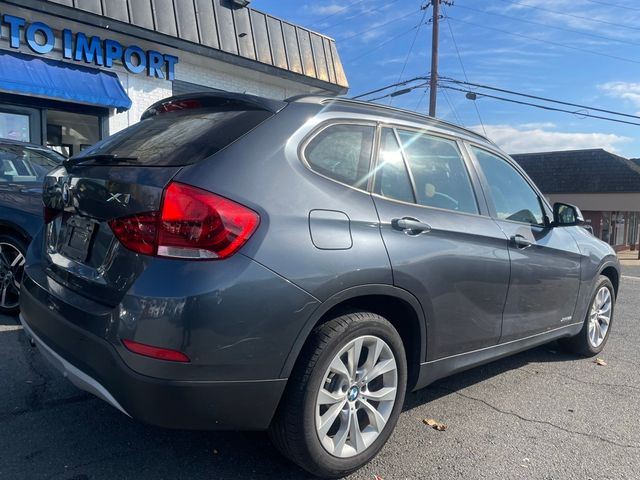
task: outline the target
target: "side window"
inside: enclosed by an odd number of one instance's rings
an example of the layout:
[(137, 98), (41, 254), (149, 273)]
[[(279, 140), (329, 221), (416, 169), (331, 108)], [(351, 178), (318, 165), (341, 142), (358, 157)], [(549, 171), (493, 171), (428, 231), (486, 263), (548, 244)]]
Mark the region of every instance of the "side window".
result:
[(19, 161), (19, 157), (14, 150), (0, 148), (0, 182), (8, 182), (13, 180), (13, 177), (19, 174), (17, 170), (16, 165)]
[(544, 217), (539, 197), (518, 171), (506, 161), (499, 157), (476, 147), (471, 148), (476, 157), (489, 185), (490, 192), (493, 199), (498, 219), (515, 221), (535, 225), (544, 225)]
[(384, 128), (382, 132), (379, 151), (379, 157), (376, 172), (374, 192), (388, 198), (413, 203), (415, 201), (409, 176), (405, 166), (401, 150), (394, 133), (392, 129)]
[(398, 130), (398, 134), (415, 184), (415, 192), (417, 203), (421, 205), (475, 214), (479, 213), (475, 195), (464, 160), (455, 141), (433, 136), (418, 132)]
[(0, 182), (39, 182), (52, 169), (58, 165), (58, 163), (29, 149), (30, 148), (14, 147), (0, 147)]
[(331, 126), (321, 131), (307, 146), (304, 152), (305, 159), (313, 170), (321, 174), (338, 181), (359, 188), (365, 188), (368, 176), (373, 145), (375, 127), (371, 126), (342, 124)]

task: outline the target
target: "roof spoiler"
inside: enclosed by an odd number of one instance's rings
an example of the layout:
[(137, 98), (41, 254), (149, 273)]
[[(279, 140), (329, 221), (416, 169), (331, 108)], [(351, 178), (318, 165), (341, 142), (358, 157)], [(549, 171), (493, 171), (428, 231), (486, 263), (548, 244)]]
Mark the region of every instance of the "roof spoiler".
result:
[(222, 107), (242, 107), (254, 110), (262, 110), (277, 113), (284, 108), (287, 104), (286, 102), (252, 95), (227, 92), (223, 91), (215, 92), (208, 91), (178, 95), (164, 99), (148, 107), (141, 116), (141, 120), (147, 119), (159, 114), (173, 111), (186, 110), (193, 108)]

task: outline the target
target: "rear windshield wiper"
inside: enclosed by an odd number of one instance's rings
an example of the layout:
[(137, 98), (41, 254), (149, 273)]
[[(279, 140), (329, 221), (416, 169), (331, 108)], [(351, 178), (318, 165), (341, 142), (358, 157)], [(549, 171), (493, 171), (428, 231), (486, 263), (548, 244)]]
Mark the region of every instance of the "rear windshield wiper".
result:
[(120, 156), (116, 154), (95, 154), (91, 155), (87, 155), (78, 157), (73, 157), (68, 159), (63, 162), (65, 167), (68, 167), (81, 164), (88, 162), (95, 161), (113, 163), (134, 163), (138, 161), (138, 157), (132, 157)]

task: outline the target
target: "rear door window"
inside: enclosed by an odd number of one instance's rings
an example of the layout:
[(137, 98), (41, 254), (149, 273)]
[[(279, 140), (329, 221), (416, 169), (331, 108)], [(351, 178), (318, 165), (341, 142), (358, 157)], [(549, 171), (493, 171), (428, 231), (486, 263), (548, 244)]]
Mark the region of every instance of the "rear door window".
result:
[[(214, 109), (203, 108), (158, 114), (142, 121), (97, 143), (92, 147), (83, 151), (76, 159), (86, 156), (107, 155), (130, 159), (135, 158), (136, 164), (152, 166), (180, 166), (196, 163), (216, 153), (244, 135), (268, 118), (272, 116), (272, 112), (236, 107), (218, 107)], [(110, 164), (118, 162), (110, 160)]]
[(359, 188), (366, 188), (372, 153), (375, 128), (369, 125), (340, 124), (327, 127), (309, 142), (304, 151), (304, 156), (311, 169), (323, 175), (339, 182)]

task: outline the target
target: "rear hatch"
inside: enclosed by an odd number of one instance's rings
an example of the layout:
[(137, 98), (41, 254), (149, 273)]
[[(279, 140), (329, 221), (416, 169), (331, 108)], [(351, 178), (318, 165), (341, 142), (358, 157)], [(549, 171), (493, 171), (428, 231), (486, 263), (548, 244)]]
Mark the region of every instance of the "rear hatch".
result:
[[(107, 305), (116, 306), (154, 256), (134, 252), (119, 241), (112, 228), (114, 219), (133, 218), (136, 229), (140, 229), (140, 241), (145, 241), (145, 220), (156, 214), (161, 208), (164, 192), (171, 180), (183, 167), (204, 160), (243, 136), (275, 113), (274, 102), (262, 104), (239, 96), (211, 96), (186, 99), (176, 97), (152, 106), (143, 116), (142, 121), (100, 142), (81, 154), (66, 161), (63, 166), (53, 171), (46, 177), (43, 188), (43, 198), (45, 209), (45, 267), (47, 274), (58, 282), (82, 295)], [(131, 228), (131, 222), (125, 223), (119, 228)]]

